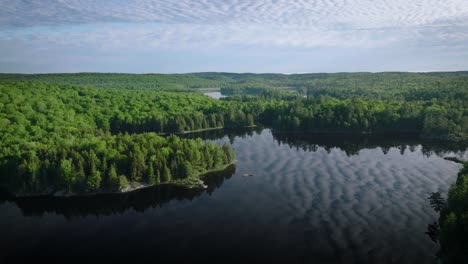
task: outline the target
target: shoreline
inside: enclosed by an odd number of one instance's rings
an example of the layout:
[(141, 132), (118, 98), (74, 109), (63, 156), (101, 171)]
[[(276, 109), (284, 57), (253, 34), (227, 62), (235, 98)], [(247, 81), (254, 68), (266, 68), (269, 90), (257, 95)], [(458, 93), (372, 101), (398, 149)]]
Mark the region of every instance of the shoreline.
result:
[(14, 198), (58, 197), (64, 198), (71, 197), (88, 197), (98, 195), (112, 195), (126, 194), (134, 192), (148, 188), (161, 186), (168, 185), (189, 189), (196, 189), (203, 190), (207, 188), (203, 180), (208, 174), (217, 172), (221, 172), (225, 170), (231, 166), (237, 163), (238, 160), (235, 160), (219, 168), (213, 168), (195, 175), (191, 178), (183, 179), (172, 182), (167, 182), (156, 184), (150, 185), (145, 183), (139, 182), (132, 182), (137, 186), (131, 187), (132, 183), (122, 190), (110, 191), (112, 190), (104, 190), (96, 192), (82, 193), (64, 193), (64, 190), (60, 191), (46, 193), (26, 194), (15, 194), (7, 191), (6, 189), (7, 194)]
[(209, 128), (194, 130), (185, 131), (181, 132), (172, 132), (156, 133), (160, 136), (167, 136), (172, 134), (177, 135), (182, 135), (194, 133), (207, 131), (218, 130), (224, 129), (224, 127), (215, 127), (213, 128)]
[(257, 125), (253, 125), (251, 126), (246, 126), (238, 128), (219, 127), (209, 128), (200, 129), (196, 130), (191, 130), (180, 132), (176, 132), (170, 133), (172, 132), (166, 133), (156, 133), (160, 136), (167, 136), (172, 134), (177, 135), (185, 135), (189, 134), (203, 132), (208, 131), (228, 129), (239, 129), (252, 128), (257, 127)]
[(294, 131), (282, 130), (278, 130), (271, 128), (269, 128), (272, 132), (280, 134), (292, 134), (315, 135), (345, 136), (383, 136), (387, 135), (394, 136), (398, 135), (409, 136), (413, 136), (418, 139), (422, 140), (426, 140), (442, 142), (446, 142), (457, 143), (466, 142), (467, 140), (460, 138), (450, 138), (442, 136), (433, 136), (423, 135), (417, 131), (381, 131), (376, 132), (342, 131), (330, 131), (304, 130)]

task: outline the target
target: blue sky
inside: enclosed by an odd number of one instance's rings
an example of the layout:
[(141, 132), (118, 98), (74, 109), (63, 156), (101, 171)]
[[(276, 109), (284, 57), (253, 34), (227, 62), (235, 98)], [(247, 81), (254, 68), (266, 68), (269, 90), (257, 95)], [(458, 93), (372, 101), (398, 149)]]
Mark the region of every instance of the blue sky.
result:
[(362, 71), (441, 71), (468, 70), (468, 0), (252, 0), (248, 1), (236, 0), (160, 0), (156, 1), (144, 0), (101, 0), (97, 1), (81, 0), (0, 0), (0, 72), (127, 72), (136, 73), (159, 72), (167, 73), (213, 71), (242, 72), (279, 72), (284, 73)]

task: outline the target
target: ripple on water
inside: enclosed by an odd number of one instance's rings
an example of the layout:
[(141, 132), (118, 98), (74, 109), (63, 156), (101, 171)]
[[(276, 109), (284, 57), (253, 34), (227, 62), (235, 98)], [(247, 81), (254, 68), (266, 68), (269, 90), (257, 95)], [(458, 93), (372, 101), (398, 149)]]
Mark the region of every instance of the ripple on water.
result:
[[(453, 181), (459, 167), (435, 155), (425, 155), (420, 147), (401, 146), (382, 149), (378, 147), (360, 150), (356, 155), (348, 156), (345, 151), (333, 147), (329, 151), (319, 146), (314, 152), (274, 141), (271, 135), (262, 133), (233, 143), (241, 157), (240, 163), (250, 168), (255, 168), (256, 173), (264, 172), (263, 183), (281, 195), (278, 201), (287, 203), (284, 210), (273, 217), (279, 221), (288, 222), (292, 224), (301, 219), (301, 229), (315, 235), (318, 240), (322, 235), (316, 235), (316, 229), (325, 230), (328, 238), (324, 242), (332, 252), (355, 247), (358, 255), (365, 254), (373, 255), (377, 258), (390, 254), (397, 247), (404, 245), (416, 250), (410, 254), (427, 255), (428, 249), (433, 250), (432, 242), (425, 237), (424, 233), (426, 225), (434, 220), (435, 215), (426, 200), (431, 191), (446, 190)], [(311, 247), (318, 246), (311, 243)]]
[[(431, 262), (437, 246), (424, 233), (428, 223), (432, 223), (437, 218), (427, 201), (428, 194), (435, 191), (446, 192), (449, 186), (455, 179), (460, 166), (431, 153), (429, 145), (420, 146), (410, 142), (392, 143), (385, 142), (365, 143), (348, 139), (311, 137), (303, 139), (295, 135), (286, 137), (264, 130), (246, 135), (231, 136), (213, 140), (219, 143), (232, 142), (238, 160), (234, 175), (220, 184), (215, 191), (183, 200), (172, 200), (155, 208), (146, 208), (139, 211), (126, 211), (118, 215), (91, 216), (69, 223), (56, 214), (52, 217), (61, 219), (59, 227), (52, 226), (51, 215), (30, 219), (23, 216), (22, 221), (7, 221), (0, 216), (0, 233), (4, 234), (11, 229), (10, 236), (24, 237), (24, 243), (43, 244), (48, 247), (47, 238), (60, 237), (64, 230), (87, 230), (92, 224), (93, 232), (84, 234), (79, 247), (102, 249), (102, 245), (116, 241), (112, 249), (125, 246), (125, 250), (135, 247), (141, 252), (140, 241), (149, 247), (161, 249), (158, 253), (164, 253), (164, 249), (177, 249), (178, 253), (206, 254), (206, 247), (218, 254), (265, 254), (269, 256), (305, 256), (313, 262), (376, 262)], [(21, 224), (16, 228), (10, 228), (13, 224), (24, 222), (45, 231), (39, 235), (23, 233)], [(251, 177), (241, 177), (246, 173), (255, 175)], [(124, 237), (117, 235), (126, 230)], [(460, 157), (467, 154), (459, 152)]]

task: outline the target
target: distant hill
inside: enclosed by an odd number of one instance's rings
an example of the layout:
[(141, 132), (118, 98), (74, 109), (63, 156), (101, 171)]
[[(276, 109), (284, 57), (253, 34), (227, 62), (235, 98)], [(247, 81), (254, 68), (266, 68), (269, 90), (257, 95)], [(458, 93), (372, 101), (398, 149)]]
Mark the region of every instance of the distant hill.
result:
[(382, 99), (429, 100), (433, 98), (467, 98), (468, 88), (468, 72), (464, 72), (439, 72), (419, 73), (397, 72), (369, 73), (329, 73), (285, 74), (263, 73), (265, 74), (211, 72), (180, 74), (133, 74), (111, 73), (82, 73), (60, 74), (0, 74), (0, 81), (37, 81), (46, 83), (69, 84), (102, 88), (147, 89), (156, 89), (176, 91), (189, 91), (202, 88), (223, 88), (233, 90), (240, 89), (239, 94), (254, 89), (290, 89), (313, 96), (326, 95), (338, 98), (359, 97), (364, 97), (376, 99)]

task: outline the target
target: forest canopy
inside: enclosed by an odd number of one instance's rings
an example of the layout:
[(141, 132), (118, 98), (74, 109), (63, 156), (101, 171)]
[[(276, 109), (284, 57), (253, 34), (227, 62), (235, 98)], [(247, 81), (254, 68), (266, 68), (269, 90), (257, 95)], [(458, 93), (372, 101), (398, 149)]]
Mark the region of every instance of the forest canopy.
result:
[(67, 84), (96, 87), (100, 88), (153, 89), (177, 91), (189, 91), (201, 88), (224, 88), (227, 93), (258, 93), (263, 89), (289, 89), (297, 92), (302, 95), (316, 96), (326, 95), (338, 98), (361, 97), (372, 99), (412, 100), (420, 100), (466, 98), (468, 94), (468, 72), (439, 72), (419, 73), (397, 72), (371, 73), (325, 73), (291, 74), (211, 73), (170, 74), (133, 74), (99, 73), (47, 74), (0, 74), (0, 81), (34, 81), (59, 84)]
[[(177, 123), (182, 113), (193, 113), (194, 118), (205, 113), (210, 117), (209, 111), (219, 108), (219, 102), (200, 95), (196, 96), (167, 93), (140, 94), (134, 91), (130, 93), (124, 90), (104, 90), (75, 86), (20, 82), (20, 83), (0, 83), (0, 136), (1, 140), (0, 163), (1, 183), (14, 193), (47, 193), (53, 190), (64, 190), (68, 192), (95, 192), (101, 189), (120, 190), (127, 188), (130, 183), (142, 183), (150, 185), (169, 182), (182, 184), (193, 182), (203, 173), (210, 170), (222, 168), (234, 161), (234, 152), (228, 145), (222, 146), (211, 143), (204, 143), (199, 139), (182, 139), (174, 135), (162, 137), (153, 132), (141, 133), (134, 132), (158, 131), (152, 127), (144, 127), (140, 120), (165, 120), (161, 123), (168, 127), (159, 131), (181, 131), (198, 127), (192, 124)], [(125, 128), (121, 122), (133, 125)], [(215, 126), (217, 119), (209, 119)]]

